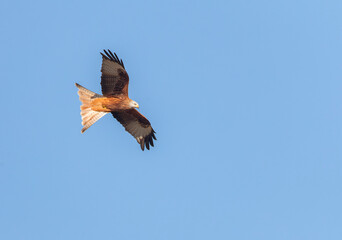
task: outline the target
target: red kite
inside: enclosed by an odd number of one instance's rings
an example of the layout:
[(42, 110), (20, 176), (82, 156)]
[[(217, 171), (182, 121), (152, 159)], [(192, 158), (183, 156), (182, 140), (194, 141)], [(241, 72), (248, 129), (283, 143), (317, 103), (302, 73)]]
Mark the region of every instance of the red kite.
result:
[(125, 130), (131, 134), (137, 141), (140, 145), (143, 152), (145, 146), (149, 151), (150, 145), (154, 147), (153, 140), (154, 138), (156, 141), (155, 133), (149, 121), (135, 109), (139, 107), (138, 103), (128, 97), (128, 91), (129, 77), (125, 69), (122, 59), (120, 60), (117, 55), (109, 50), (108, 51), (104, 50), (105, 54), (101, 53), (102, 57), (101, 79), (102, 95), (97, 94), (87, 89), (76, 83), (76, 86), (79, 90), (78, 91), (79, 98), (82, 103), (81, 108), (82, 125), (84, 126), (81, 131), (82, 133), (97, 121), (109, 112), (124, 126)]

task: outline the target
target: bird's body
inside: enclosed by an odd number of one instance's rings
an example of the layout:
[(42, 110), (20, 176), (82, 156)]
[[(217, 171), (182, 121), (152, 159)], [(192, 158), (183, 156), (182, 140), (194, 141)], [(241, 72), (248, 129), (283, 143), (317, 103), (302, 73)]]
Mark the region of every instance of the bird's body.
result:
[(125, 128), (138, 142), (140, 145), (143, 151), (145, 147), (149, 150), (150, 145), (153, 146), (153, 139), (156, 140), (155, 133), (149, 121), (135, 109), (140, 107), (137, 103), (128, 97), (128, 88), (129, 78), (122, 61), (114, 54), (109, 50), (108, 51), (104, 50), (105, 54), (101, 53), (103, 62), (101, 70), (102, 74), (101, 79), (102, 95), (97, 94), (87, 89), (76, 83), (77, 88), (79, 89), (78, 94), (82, 103), (81, 107), (82, 125), (84, 126), (81, 132), (85, 131), (98, 120), (105, 115), (110, 112)]
[(131, 99), (128, 98), (123, 96), (119, 96), (117, 97), (105, 97), (95, 98), (91, 103), (91, 109), (95, 111), (102, 112), (106, 112), (121, 111), (130, 109), (131, 107), (130, 105)]

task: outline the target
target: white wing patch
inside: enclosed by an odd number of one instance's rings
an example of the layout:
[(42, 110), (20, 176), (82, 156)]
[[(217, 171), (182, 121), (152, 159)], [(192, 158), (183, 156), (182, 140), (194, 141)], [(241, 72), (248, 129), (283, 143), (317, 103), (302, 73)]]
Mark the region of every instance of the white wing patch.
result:
[(108, 59), (103, 59), (102, 68), (101, 67), (101, 72), (106, 75), (117, 75), (118, 73), (118, 69), (122, 69), (124, 70), (122, 66), (119, 64)]
[(129, 122), (126, 126), (127, 131), (131, 133), (136, 139), (141, 138), (141, 139), (145, 137), (150, 134), (152, 130), (151, 126), (150, 126), (146, 128), (142, 127), (138, 121), (131, 121), (133, 122)]

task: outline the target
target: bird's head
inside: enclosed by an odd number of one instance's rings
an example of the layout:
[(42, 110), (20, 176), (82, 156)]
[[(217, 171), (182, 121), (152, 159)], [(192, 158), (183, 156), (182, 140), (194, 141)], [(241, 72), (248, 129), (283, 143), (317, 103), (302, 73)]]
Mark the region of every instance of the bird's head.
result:
[(131, 99), (130, 104), (131, 108), (139, 108), (139, 104), (136, 102), (132, 100)]

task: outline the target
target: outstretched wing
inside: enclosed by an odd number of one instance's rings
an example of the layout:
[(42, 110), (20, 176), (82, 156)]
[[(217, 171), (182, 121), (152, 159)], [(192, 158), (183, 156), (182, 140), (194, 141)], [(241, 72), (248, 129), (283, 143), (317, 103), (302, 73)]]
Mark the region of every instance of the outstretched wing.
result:
[(109, 50), (108, 51), (104, 50), (105, 54), (101, 53), (102, 57), (102, 66), (101, 71), (102, 73), (101, 78), (102, 94), (105, 96), (110, 96), (117, 95), (121, 94), (128, 95), (128, 89), (129, 77), (124, 67), (123, 61), (119, 59), (117, 55)]
[(142, 150), (144, 151), (144, 149), (145, 145), (148, 150), (150, 149), (150, 144), (152, 147), (154, 146), (153, 141), (154, 138), (156, 141), (155, 133), (154, 135), (155, 132), (151, 126), (150, 122), (141, 114), (135, 109), (131, 109), (127, 110), (118, 112), (112, 112), (112, 115), (124, 126), (126, 131), (127, 131), (137, 140), (140, 145)]

